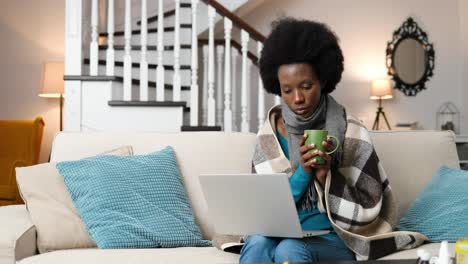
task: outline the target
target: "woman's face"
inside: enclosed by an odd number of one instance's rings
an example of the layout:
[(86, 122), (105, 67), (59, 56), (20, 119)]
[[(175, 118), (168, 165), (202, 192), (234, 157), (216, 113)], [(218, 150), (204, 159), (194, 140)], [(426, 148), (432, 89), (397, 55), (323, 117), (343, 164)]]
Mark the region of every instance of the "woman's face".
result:
[(296, 64), (289, 64), (281, 65), (278, 70), (278, 76), (281, 92), (281, 96), (284, 101), (295, 113), (304, 117), (307, 117), (313, 114), (319, 103), (321, 95), (321, 84), (317, 77), (313, 68), (309, 64), (303, 63), (298, 63)]

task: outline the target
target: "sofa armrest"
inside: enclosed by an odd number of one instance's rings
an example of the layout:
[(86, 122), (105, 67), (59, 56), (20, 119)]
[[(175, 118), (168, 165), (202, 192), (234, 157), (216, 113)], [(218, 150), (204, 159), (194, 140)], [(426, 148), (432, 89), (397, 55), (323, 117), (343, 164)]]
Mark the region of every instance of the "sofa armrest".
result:
[(14, 264), (16, 261), (36, 254), (36, 230), (31, 220), (25, 205), (14, 205), (10, 206), (6, 206), (0, 207), (0, 264)]

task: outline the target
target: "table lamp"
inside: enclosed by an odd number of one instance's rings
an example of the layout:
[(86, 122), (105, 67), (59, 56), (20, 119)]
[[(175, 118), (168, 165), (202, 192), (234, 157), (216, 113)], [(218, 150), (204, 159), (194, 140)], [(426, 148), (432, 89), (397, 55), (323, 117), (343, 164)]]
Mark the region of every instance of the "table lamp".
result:
[(62, 131), (62, 122), (63, 111), (62, 113), (63, 105), (64, 83), (63, 77), (64, 75), (64, 66), (63, 62), (48, 62), (43, 65), (42, 80), (42, 84), (41, 89), (39, 95), (40, 97), (51, 98), (56, 98), (60, 99), (60, 131)]
[(393, 98), (393, 92), (392, 85), (390, 81), (391, 80), (383, 79), (381, 80), (374, 80), (372, 83), (370, 94), (370, 99), (375, 100), (379, 100), (379, 105), (377, 111), (375, 120), (372, 129), (375, 130), (379, 130), (379, 126), (380, 116), (384, 116), (383, 117), (387, 126), (390, 131), (392, 129), (391, 128), (382, 107), (382, 100), (391, 99)]

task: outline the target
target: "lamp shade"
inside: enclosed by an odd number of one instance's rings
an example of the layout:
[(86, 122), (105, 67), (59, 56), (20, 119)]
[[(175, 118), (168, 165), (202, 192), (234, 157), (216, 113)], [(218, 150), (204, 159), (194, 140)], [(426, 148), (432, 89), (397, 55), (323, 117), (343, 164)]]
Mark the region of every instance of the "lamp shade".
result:
[(393, 98), (393, 91), (391, 81), (386, 79), (381, 79), (383, 80), (374, 80), (372, 83), (370, 94), (370, 99), (375, 99), (373, 100), (380, 99), (389, 99)]
[(41, 88), (39, 96), (43, 97), (56, 98), (60, 98), (64, 91), (64, 82), (63, 78), (64, 74), (64, 66), (63, 62), (46, 62), (43, 67)]

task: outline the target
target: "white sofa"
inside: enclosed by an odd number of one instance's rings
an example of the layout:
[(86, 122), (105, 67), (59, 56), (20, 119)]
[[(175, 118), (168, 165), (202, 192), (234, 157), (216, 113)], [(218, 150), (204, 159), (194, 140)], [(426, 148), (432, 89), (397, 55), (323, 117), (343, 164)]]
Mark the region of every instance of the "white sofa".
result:
[[(140, 133), (61, 133), (54, 140), (51, 156), (51, 162), (78, 159), (95, 155), (104, 151), (124, 145), (131, 145), (137, 155), (157, 150), (169, 145), (173, 146), (196, 219), (206, 239), (212, 239), (213, 227), (208, 217), (207, 210), (198, 181), (198, 175), (202, 173), (241, 173), (250, 172), (251, 168), (250, 160), (254, 149), (255, 134), (212, 132), (187, 132), (172, 134)], [(238, 263), (238, 255), (222, 252), (214, 248), (137, 249), (119, 250), (82, 249), (61, 250), (42, 254), (36, 254), (36, 232), (25, 206), (14, 206), (0, 207), (0, 264), (23, 263), (149, 263)], [(454, 134), (449, 132), (425, 131), (407, 131), (403, 132), (371, 132), (371, 136), (389, 179), (402, 214), (407, 209), (418, 192), (428, 184), (434, 174), (441, 165), (457, 168), (459, 167)], [(401, 259), (416, 258), (415, 249), (389, 255), (385, 258)], [(439, 244), (427, 244), (422, 247), (428, 248), (433, 254), (437, 253)]]

